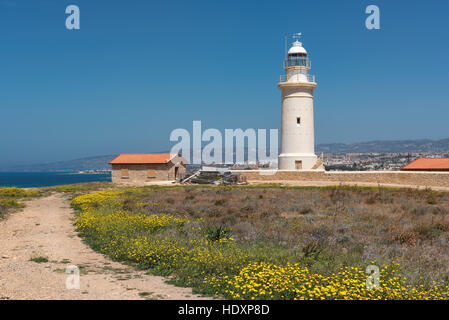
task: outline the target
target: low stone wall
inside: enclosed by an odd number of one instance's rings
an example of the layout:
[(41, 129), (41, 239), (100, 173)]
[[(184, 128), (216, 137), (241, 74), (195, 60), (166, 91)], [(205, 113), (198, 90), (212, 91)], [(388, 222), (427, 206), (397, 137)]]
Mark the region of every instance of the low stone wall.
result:
[(395, 171), (331, 171), (327, 172), (323, 171), (300, 171), (278, 170), (233, 170), (232, 172), (241, 174), (248, 182), (255, 181), (262, 181), (266, 182), (275, 181), (320, 181), (340, 183), (372, 183), (373, 185), (382, 184), (386, 184), (410, 186), (445, 187), (449, 187), (449, 172), (417, 172)]

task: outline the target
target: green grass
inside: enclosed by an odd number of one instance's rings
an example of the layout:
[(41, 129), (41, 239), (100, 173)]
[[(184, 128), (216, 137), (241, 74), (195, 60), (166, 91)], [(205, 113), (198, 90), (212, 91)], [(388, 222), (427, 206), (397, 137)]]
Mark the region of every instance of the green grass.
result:
[(28, 260), (36, 263), (45, 263), (49, 261), (47, 257), (43, 256), (35, 256), (33, 257), (32, 257)]
[(36, 191), (23, 189), (14, 187), (1, 187), (0, 190), (0, 198), (19, 198), (36, 197), (40, 196), (40, 192)]
[(37, 191), (18, 188), (12, 187), (0, 187), (0, 220), (6, 218), (7, 214), (21, 208), (25, 207), (24, 201), (41, 196), (41, 192)]
[(139, 292), (138, 295), (142, 297), (150, 296), (152, 293), (148, 292)]
[(26, 206), (24, 204), (19, 202), (15, 199), (0, 199), (0, 207), (13, 208), (22, 208)]
[(114, 185), (110, 182), (89, 182), (87, 183), (81, 183), (66, 185), (62, 185), (54, 186), (47, 188), (46, 189), (46, 190), (70, 194), (73, 196), (75, 196), (79, 194), (88, 193), (94, 191), (98, 191), (110, 188)]

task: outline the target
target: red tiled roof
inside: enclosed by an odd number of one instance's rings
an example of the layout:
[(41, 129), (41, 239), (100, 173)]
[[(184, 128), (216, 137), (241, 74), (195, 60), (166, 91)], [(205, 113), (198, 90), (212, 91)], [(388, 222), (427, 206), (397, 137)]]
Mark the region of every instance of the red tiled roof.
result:
[(170, 162), (174, 157), (180, 157), (185, 164), (185, 160), (177, 154), (165, 153), (156, 153), (152, 154), (121, 154), (109, 162), (109, 164), (161, 164)]
[(449, 158), (420, 158), (413, 161), (407, 165), (402, 168), (402, 170), (425, 171), (449, 171)]

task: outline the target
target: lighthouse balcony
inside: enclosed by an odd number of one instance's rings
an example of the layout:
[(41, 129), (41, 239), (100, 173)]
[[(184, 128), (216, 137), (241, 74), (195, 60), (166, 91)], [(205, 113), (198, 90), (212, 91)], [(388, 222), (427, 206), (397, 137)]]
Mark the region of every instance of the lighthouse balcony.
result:
[(315, 77), (315, 75), (305, 74), (299, 73), (295, 73), (295, 74), (288, 75), (290, 74), (285, 75), (285, 74), (280, 76), (280, 82), (281, 84), (286, 83), (293, 83), (291, 84), (298, 83), (305, 83), (316, 84)]

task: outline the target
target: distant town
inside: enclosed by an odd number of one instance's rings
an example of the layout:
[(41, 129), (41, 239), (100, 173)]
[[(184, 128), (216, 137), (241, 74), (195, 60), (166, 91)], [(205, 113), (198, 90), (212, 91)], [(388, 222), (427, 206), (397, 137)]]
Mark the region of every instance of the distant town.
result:
[(386, 170), (390, 171), (399, 170), (405, 165), (416, 159), (424, 157), (427, 158), (445, 158), (449, 157), (449, 153), (442, 153), (438, 154), (434, 153), (349, 153), (345, 154), (324, 154), (324, 163), (327, 171), (355, 171), (378, 170)]
[[(340, 154), (325, 153), (321, 155), (324, 159), (324, 164), (327, 171), (366, 171), (370, 170), (383, 171), (397, 171), (410, 162), (419, 158), (449, 158), (449, 153), (348, 153)], [(234, 169), (252, 169), (263, 168), (267, 169), (271, 168), (275, 169), (277, 165), (276, 161), (268, 163), (249, 163), (229, 165), (214, 165), (204, 166), (210, 169), (224, 167)]]

